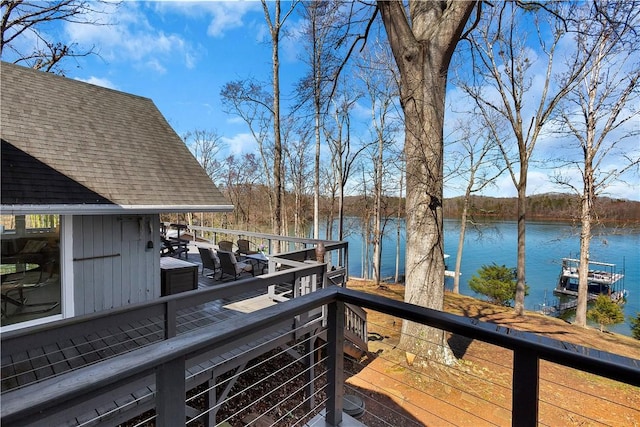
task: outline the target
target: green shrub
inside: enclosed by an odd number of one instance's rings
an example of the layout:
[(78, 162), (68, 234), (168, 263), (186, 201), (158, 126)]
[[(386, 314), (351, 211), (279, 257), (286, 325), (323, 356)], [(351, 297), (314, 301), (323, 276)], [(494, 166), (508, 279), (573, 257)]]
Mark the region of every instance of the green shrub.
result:
[(636, 317), (629, 317), (629, 321), (631, 325), (631, 329), (632, 337), (636, 339), (640, 340), (640, 312), (638, 312), (637, 314), (636, 312)]
[(594, 306), (587, 311), (587, 318), (599, 324), (601, 332), (604, 331), (604, 327), (613, 324), (624, 322), (624, 315), (621, 307), (616, 302), (612, 301), (610, 297), (606, 295), (599, 295), (595, 301)]
[[(478, 271), (477, 275), (472, 276), (469, 282), (470, 288), (475, 292), (486, 296), (489, 302), (504, 306), (510, 306), (515, 297), (517, 282), (517, 278), (516, 271), (503, 265), (499, 266), (495, 264), (489, 265), (483, 265)], [(529, 287), (525, 287), (525, 295), (528, 295)]]

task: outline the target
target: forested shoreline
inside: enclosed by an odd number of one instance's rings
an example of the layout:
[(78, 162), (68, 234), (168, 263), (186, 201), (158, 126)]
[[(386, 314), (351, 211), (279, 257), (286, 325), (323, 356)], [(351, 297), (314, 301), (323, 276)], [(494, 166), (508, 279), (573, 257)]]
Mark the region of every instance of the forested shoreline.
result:
[[(544, 194), (527, 197), (527, 219), (534, 220), (545, 220), (578, 221), (580, 217), (580, 197), (564, 194)], [(597, 220), (603, 222), (635, 223), (640, 225), (640, 202), (622, 199), (604, 197), (596, 199), (596, 205)], [(470, 200), (470, 211), (471, 221), (476, 218), (517, 219), (517, 198), (501, 198), (478, 196), (472, 196)], [(444, 199), (443, 206), (444, 218), (456, 218), (461, 216), (464, 200), (463, 196), (454, 198)], [(347, 216), (362, 216), (363, 198), (359, 196), (350, 196), (345, 203)], [(397, 216), (398, 198), (388, 198), (386, 203), (387, 209), (386, 216)], [(404, 217), (404, 203), (401, 203), (402, 209), (399, 216)]]
[[(259, 186), (251, 186), (228, 196), (226, 188), (220, 188), (236, 207), (233, 213), (221, 214), (194, 215), (191, 221), (207, 226), (240, 229), (254, 231), (271, 232), (271, 219), (269, 215), (267, 192)], [(578, 197), (565, 194), (545, 194), (527, 197), (527, 220), (541, 220), (579, 222), (580, 208), (580, 201)], [(603, 197), (596, 199), (597, 222), (609, 224), (640, 226), (640, 202)], [(488, 219), (517, 220), (517, 198), (503, 198), (472, 196), (470, 205), (469, 220), (474, 222)], [(312, 198), (309, 196), (298, 202), (299, 209), (297, 212), (291, 194), (285, 194), (285, 222), (290, 223), (296, 215), (304, 228), (312, 225)], [(346, 197), (344, 215), (348, 217), (356, 217), (366, 220), (374, 215), (374, 206), (372, 198), (359, 195)], [(390, 218), (405, 217), (405, 200), (386, 196), (382, 205), (383, 217)], [(445, 218), (460, 218), (464, 200), (461, 196), (443, 200), (443, 212)], [(321, 198), (320, 207), (321, 223), (326, 224), (332, 219), (337, 220), (337, 203), (330, 198)], [(191, 222), (185, 215), (164, 215), (162, 220), (173, 222)]]

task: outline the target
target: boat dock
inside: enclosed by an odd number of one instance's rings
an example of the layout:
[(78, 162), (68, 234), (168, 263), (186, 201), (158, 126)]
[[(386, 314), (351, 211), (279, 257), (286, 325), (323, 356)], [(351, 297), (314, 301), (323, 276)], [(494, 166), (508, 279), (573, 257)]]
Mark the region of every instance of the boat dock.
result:
[[(576, 297), (572, 299), (564, 302), (557, 301), (555, 305), (548, 305), (544, 304), (539, 307), (536, 311), (546, 315), (560, 315), (568, 310), (575, 309), (578, 301)], [(593, 301), (599, 296), (595, 294), (588, 294), (588, 302)]]
[[(566, 311), (577, 308), (577, 301), (579, 285), (579, 280), (580, 260), (571, 258), (563, 258), (562, 263), (561, 272), (556, 286), (552, 293), (561, 297), (556, 299), (556, 303), (552, 305), (547, 305), (545, 291), (545, 303), (536, 306), (536, 311), (548, 315), (560, 315)], [(626, 291), (624, 288), (624, 273), (616, 271), (615, 264), (592, 261), (589, 261), (587, 273), (587, 286), (588, 302), (594, 301), (599, 295), (607, 295), (615, 302), (622, 301), (626, 295)]]
[[(559, 315), (563, 314), (567, 310), (575, 309), (577, 306), (577, 292), (576, 297), (569, 300), (561, 302), (557, 299), (555, 305), (546, 305), (546, 303), (536, 306), (536, 311), (546, 315)], [(623, 300), (626, 296), (626, 291), (619, 291), (611, 294), (610, 296), (611, 300), (615, 302), (619, 302)], [(595, 301), (600, 294), (588, 293), (588, 302)]]

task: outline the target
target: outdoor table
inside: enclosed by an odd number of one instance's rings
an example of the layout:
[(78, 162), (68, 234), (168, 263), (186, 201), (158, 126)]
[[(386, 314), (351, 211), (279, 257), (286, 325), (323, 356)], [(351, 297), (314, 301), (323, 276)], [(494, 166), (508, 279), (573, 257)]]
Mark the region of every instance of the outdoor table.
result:
[(259, 275), (264, 273), (264, 268), (268, 267), (268, 263), (269, 259), (263, 252), (257, 252), (259, 253), (246, 255), (245, 258), (249, 258), (254, 266), (254, 275), (257, 275), (256, 272), (257, 271)]

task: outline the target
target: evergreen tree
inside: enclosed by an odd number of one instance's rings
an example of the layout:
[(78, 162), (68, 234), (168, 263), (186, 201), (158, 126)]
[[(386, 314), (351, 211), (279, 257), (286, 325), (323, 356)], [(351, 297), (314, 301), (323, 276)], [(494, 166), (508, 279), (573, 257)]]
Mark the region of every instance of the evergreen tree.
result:
[(620, 323), (624, 321), (624, 316), (621, 307), (616, 303), (607, 295), (599, 295), (595, 302), (594, 306), (587, 313), (587, 318), (595, 322), (599, 323), (601, 332), (604, 332), (604, 327), (608, 325)]
[[(506, 265), (499, 266), (495, 264), (489, 265), (483, 265), (478, 271), (478, 275), (473, 275), (469, 281), (470, 288), (475, 292), (485, 295), (491, 303), (506, 306), (510, 306), (515, 297), (517, 284), (517, 274), (515, 269), (504, 266)], [(529, 290), (529, 286), (525, 286), (525, 295), (527, 295)]]

